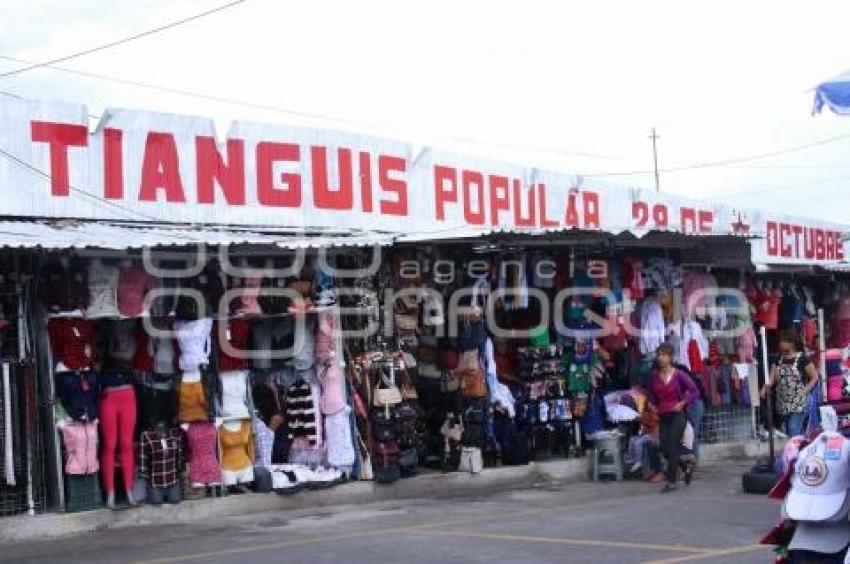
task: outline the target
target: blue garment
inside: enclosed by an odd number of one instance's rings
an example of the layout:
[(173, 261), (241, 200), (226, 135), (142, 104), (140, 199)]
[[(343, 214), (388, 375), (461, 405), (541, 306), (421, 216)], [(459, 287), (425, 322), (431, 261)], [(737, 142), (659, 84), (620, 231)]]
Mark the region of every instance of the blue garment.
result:
[(792, 413), (787, 415), (786, 420), (786, 431), (789, 437), (800, 436), (804, 435), (804, 422), (806, 414), (802, 412), (797, 413)]
[(821, 391), (820, 380), (818, 384), (813, 388), (812, 392), (808, 395), (806, 409), (808, 417), (808, 421), (806, 429), (807, 432), (821, 425), (819, 408)]
[(687, 412), (688, 418), (694, 430), (693, 454), (699, 459), (700, 430), (705, 411), (705, 406), (702, 399), (698, 399), (688, 406)]
[(97, 399), (99, 395), (98, 391), (97, 374), (93, 372), (57, 372), (54, 377), (56, 393), (63, 407), (70, 417), (77, 421), (92, 421), (98, 419)]
[(586, 436), (605, 430), (606, 409), (604, 400), (600, 394), (596, 393), (588, 397), (588, 404), (586, 413), (584, 417), (581, 421), (582, 429)]

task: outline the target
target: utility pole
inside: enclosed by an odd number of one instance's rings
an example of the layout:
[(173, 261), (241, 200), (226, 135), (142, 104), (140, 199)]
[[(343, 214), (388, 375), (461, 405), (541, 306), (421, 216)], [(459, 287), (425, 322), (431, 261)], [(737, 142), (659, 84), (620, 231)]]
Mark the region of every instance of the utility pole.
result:
[(654, 168), (655, 182), (656, 192), (660, 191), (660, 186), (658, 166), (657, 147), (656, 140), (661, 137), (657, 135), (655, 127), (652, 127), (651, 134), (649, 137), (652, 141), (653, 151)]

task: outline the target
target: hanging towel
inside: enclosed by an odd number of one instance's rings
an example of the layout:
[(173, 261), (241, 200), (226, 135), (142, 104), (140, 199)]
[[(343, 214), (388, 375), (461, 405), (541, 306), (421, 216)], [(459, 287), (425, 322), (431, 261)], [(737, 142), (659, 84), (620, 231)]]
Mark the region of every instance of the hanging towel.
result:
[(7, 486), (16, 486), (15, 474), (13, 444), (12, 423), (12, 413), (9, 363), (3, 363), (2, 372), (3, 388), (2, 392), (4, 404), (3, 406), (4, 420), (4, 469)]

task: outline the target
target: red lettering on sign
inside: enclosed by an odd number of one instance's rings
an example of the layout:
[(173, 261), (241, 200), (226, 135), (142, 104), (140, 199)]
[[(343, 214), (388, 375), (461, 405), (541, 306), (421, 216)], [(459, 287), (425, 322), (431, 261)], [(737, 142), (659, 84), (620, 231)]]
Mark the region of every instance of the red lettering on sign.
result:
[(649, 209), (648, 204), (642, 201), (632, 202), (632, 215), (636, 228), (641, 228), (645, 227), (649, 219)]
[(70, 190), (68, 159), (68, 146), (86, 147), (88, 143), (88, 132), (86, 126), (62, 123), (35, 121), (31, 121), (31, 138), (33, 142), (49, 143), (51, 191), (52, 196), (68, 197)]
[[(464, 217), (467, 223), (474, 225), (483, 225), (485, 221), (484, 200), (484, 180), (483, 176), (480, 172), (468, 170), (462, 170), (462, 182), (464, 202)], [(477, 210), (472, 210), (472, 187), (474, 186), (476, 190)]]
[(814, 229), (815, 236), (816, 256), (816, 260), (824, 260), (826, 255), (824, 236), (824, 231), (821, 229)]
[(696, 231), (696, 209), (683, 207), (680, 210), (680, 231), (684, 233), (692, 232)]
[(812, 230), (808, 228), (804, 228), (803, 232), (804, 240), (804, 244), (805, 258), (811, 260), (815, 258), (816, 252), (814, 236)]
[(123, 134), (122, 130), (113, 128), (104, 128), (104, 142), (104, 197), (111, 199), (122, 199), (124, 194), (123, 171), (123, 153), (122, 140)]
[(491, 225), (496, 226), (500, 225), (499, 211), (510, 211), (509, 184), (508, 177), (496, 175), (489, 175), (489, 182), (490, 205), (491, 219)]
[(790, 226), (785, 223), (779, 223), (779, 234), (780, 256), (787, 258), (792, 256), (792, 249), (791, 245), (787, 242), (789, 236), (791, 232)]
[(667, 229), (669, 225), (669, 210), (665, 204), (656, 204), (653, 208), (652, 212), (654, 224), (657, 229)]
[(436, 213), (436, 219), (441, 221), (445, 220), (445, 203), (450, 202), (456, 203), (458, 198), (457, 187), (457, 170), (451, 167), (439, 165), (435, 165), (434, 169)]
[(408, 190), (406, 181), (403, 179), (393, 178), (390, 173), (404, 173), (406, 170), (406, 162), (404, 158), (392, 156), (380, 155), (378, 159), (379, 177), (379, 183), (384, 193), (392, 193), (396, 194), (395, 200), (382, 199), (380, 202), (380, 213), (386, 215), (407, 216), (409, 212), (408, 207)]
[(698, 226), (699, 232), (704, 234), (712, 232), (713, 228), (713, 212), (704, 210), (700, 210), (698, 213)]
[(837, 260), (843, 261), (845, 257), (844, 250), (843, 234), (840, 232), (835, 232), (836, 240), (836, 253), (835, 255)]
[(535, 227), (536, 223), (536, 202), (534, 185), (526, 191), (527, 209), (527, 215), (523, 214), (522, 182), (518, 179), (513, 179), (513, 200), (515, 204), (514, 215), (514, 222), (516, 227)]
[(778, 232), (776, 223), (772, 221), (766, 221), (767, 245), (767, 254), (770, 256), (779, 256)]
[(566, 212), (564, 222), (564, 226), (571, 228), (580, 228), (577, 205), (577, 190), (570, 190), (567, 199)]
[(587, 191), (583, 193), (584, 214), (585, 228), (588, 229), (599, 229), (601, 225), (600, 205), (599, 200), (599, 194)]
[(207, 136), (196, 136), (196, 169), (197, 197), (198, 203), (207, 204), (215, 204), (215, 187), (216, 181), (221, 188), (225, 201), (230, 205), (244, 205), (246, 200), (245, 188), (244, 155), (244, 141), (240, 139), (228, 139), (226, 148), (227, 152), (227, 165), (216, 145), (215, 138)]
[(800, 241), (800, 237), (803, 232), (803, 227), (798, 225), (792, 226), (792, 230), (794, 237), (794, 256), (798, 258), (802, 256), (801, 252)]
[(369, 213), (373, 212), (372, 193), (371, 154), (362, 150), (359, 154), (359, 174), (360, 188), (361, 204), (363, 212)]
[(826, 260), (835, 260), (835, 236), (834, 232), (830, 231), (825, 231)]
[(141, 185), (139, 193), (139, 201), (158, 202), (157, 193), (161, 190), (165, 192), (165, 202), (178, 202), (182, 203), (186, 201), (183, 189), (179, 166), (179, 158), (173, 134), (161, 132), (149, 132), (146, 141), (141, 176)]
[(556, 227), (559, 225), (558, 221), (548, 219), (546, 211), (546, 185), (540, 182), (537, 186), (540, 214), (540, 227)]
[(334, 188), (329, 185), (328, 173), (327, 148), (322, 146), (311, 146), (311, 159), (313, 186), (314, 204), (318, 209), (343, 210), (353, 210), (352, 154), (350, 149), (344, 148), (338, 148), (338, 164), (339, 188)]
[(270, 142), (261, 142), (256, 145), (257, 194), (258, 201), (261, 205), (279, 207), (300, 207), (302, 202), (302, 195), (301, 176), (297, 173), (281, 173), (279, 180), (286, 188), (275, 187), (274, 162), (300, 162), (300, 148), (298, 144)]

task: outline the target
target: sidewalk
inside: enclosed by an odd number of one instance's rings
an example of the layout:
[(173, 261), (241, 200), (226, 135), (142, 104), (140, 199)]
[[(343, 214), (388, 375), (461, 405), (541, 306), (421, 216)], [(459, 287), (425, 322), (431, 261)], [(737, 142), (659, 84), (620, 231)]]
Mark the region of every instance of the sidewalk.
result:
[[(34, 516), (20, 516), (0, 519), (0, 543), (43, 539), (140, 525), (194, 523), (253, 513), (323, 507), (347, 504), (359, 504), (402, 499), (431, 498), (480, 494), (501, 489), (542, 482), (572, 482), (588, 480), (589, 459), (570, 459), (533, 463), (526, 466), (504, 467), (486, 469), (479, 475), (460, 473), (437, 473), (425, 474), (389, 485), (378, 485), (371, 482), (356, 482), (321, 491), (307, 491), (288, 497), (271, 494), (246, 494), (184, 502), (175, 506), (149, 507), (112, 511), (106, 509), (77, 513), (51, 513)], [(767, 455), (767, 444), (755, 441), (746, 443), (702, 446), (702, 464), (713, 464), (727, 460), (737, 460)]]

